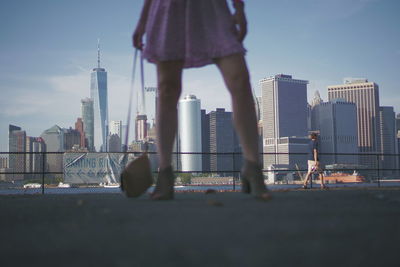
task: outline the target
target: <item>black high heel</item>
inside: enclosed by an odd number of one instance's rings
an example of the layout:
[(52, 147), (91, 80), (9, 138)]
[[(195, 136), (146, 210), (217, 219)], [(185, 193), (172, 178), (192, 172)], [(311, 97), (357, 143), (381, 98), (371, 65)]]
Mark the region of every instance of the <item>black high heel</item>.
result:
[(155, 189), (151, 195), (151, 199), (154, 200), (170, 200), (174, 199), (174, 186), (175, 176), (173, 172), (172, 166), (171, 166), (159, 171), (158, 177)]
[(243, 175), (241, 178), (241, 192), (246, 194), (250, 194), (250, 184), (248, 180), (243, 178)]
[(242, 193), (251, 193), (255, 197), (260, 200), (266, 201), (271, 199), (272, 197), (270, 193), (266, 187), (264, 181), (264, 177), (262, 171), (261, 165), (248, 161), (246, 161), (242, 170)]

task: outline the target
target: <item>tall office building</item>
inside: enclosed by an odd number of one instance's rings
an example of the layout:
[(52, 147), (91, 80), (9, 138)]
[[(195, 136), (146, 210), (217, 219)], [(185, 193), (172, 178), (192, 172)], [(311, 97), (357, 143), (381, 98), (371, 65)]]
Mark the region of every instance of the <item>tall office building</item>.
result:
[(320, 158), (324, 165), (329, 164), (358, 164), (358, 155), (338, 155), (335, 153), (358, 154), (357, 127), (357, 111), (355, 103), (350, 103), (342, 99), (336, 99), (329, 102), (313, 101), (311, 113), (311, 130), (319, 132), (320, 153), (328, 153), (331, 155), (321, 155)]
[(111, 121), (110, 124), (110, 129), (109, 127), (110, 134), (116, 134), (120, 137), (121, 137), (122, 131), (122, 121), (120, 120), (116, 121)]
[(11, 171), (20, 174), (13, 174), (11, 178), (13, 180), (20, 180), (24, 179), (24, 175), (25, 169), (25, 154), (14, 154), (11, 152), (26, 152), (26, 132), (21, 129), (19, 126), (9, 125), (9, 153), (10, 151), (9, 160), (9, 167)]
[(389, 107), (381, 106), (379, 111), (380, 117), (380, 128), (381, 134), (380, 145), (382, 150), (382, 154), (384, 154), (381, 159), (382, 160), (381, 165), (384, 170), (383, 173), (386, 177), (397, 173), (396, 169), (398, 169), (398, 157), (393, 155), (398, 153), (397, 139), (396, 126), (395, 112), (393, 107)]
[(210, 115), (205, 112), (207, 111), (202, 109), (201, 112), (201, 136), (202, 152), (204, 153), (202, 156), (202, 168), (203, 172), (210, 172), (210, 154), (208, 154), (210, 151)]
[(87, 141), (86, 146), (89, 151), (93, 151), (95, 150), (94, 145), (94, 113), (93, 100), (89, 98), (86, 98), (81, 100), (82, 106), (82, 117), (84, 133)]
[(91, 74), (91, 87), (90, 96), (93, 100), (94, 120), (94, 145), (96, 150), (99, 151), (106, 152), (107, 148), (107, 136), (109, 132), (108, 127), (108, 104), (107, 73), (104, 68), (100, 68), (100, 49), (98, 45), (98, 64), (97, 68), (94, 68)]
[[(201, 104), (200, 100), (193, 95), (188, 95), (179, 101), (178, 113), (179, 123), (178, 121), (179, 137), (179, 148), (181, 153), (202, 153), (202, 149), (201, 122)], [(181, 171), (202, 171), (202, 154), (181, 154)]]
[(108, 152), (121, 152), (122, 147), (121, 146), (121, 139), (119, 135), (117, 134), (113, 134), (111, 132), (108, 136), (108, 143), (107, 141), (108, 147)]
[(26, 152), (30, 152), (26, 154), (26, 170), (27, 174), (25, 176), (26, 179), (33, 179), (38, 178), (42, 176), (41, 174), (45, 167), (45, 154), (42, 153), (46, 151), (45, 143), (43, 139), (39, 137), (26, 137)]
[(147, 120), (147, 115), (139, 115), (139, 113), (136, 117), (135, 122), (135, 131), (136, 141), (146, 141), (147, 139), (147, 131), (148, 127)]
[(305, 137), (307, 133), (307, 87), (308, 81), (304, 80), (293, 79), (291, 75), (280, 74), (260, 80), (262, 95), (263, 138), (263, 153), (271, 153), (264, 156), (264, 168), (266, 169), (273, 165), (289, 165), (296, 160), (299, 165), (306, 165), (306, 158), (293, 155), (293, 160), (286, 155), (280, 155), (275, 153), (292, 153), (290, 152), (302, 153), (307, 151)]
[(63, 133), (64, 142), (63, 143), (63, 151), (67, 151), (71, 150), (76, 147), (81, 147), (81, 135), (79, 131), (74, 129), (70, 127), (69, 129), (62, 129)]
[(63, 154), (53, 152), (64, 152), (64, 130), (57, 125), (54, 126), (44, 131), (40, 136), (43, 140), (45, 144), (47, 153), (47, 159), (46, 157), (47, 165), (47, 171), (52, 172), (63, 172)]
[(156, 116), (155, 118), (157, 108), (158, 94), (157, 87), (145, 87), (145, 110), (142, 110), (142, 113), (146, 114), (149, 121), (151, 121), (155, 120)]
[[(366, 79), (353, 79), (345, 79), (344, 84), (338, 85), (328, 86), (328, 94), (329, 100), (340, 98), (345, 99), (346, 101), (355, 103), (357, 108), (357, 118), (358, 142), (359, 152), (364, 152), (375, 153), (380, 152), (380, 129), (379, 106), (379, 88), (377, 84), (373, 82), (370, 82)], [(370, 167), (374, 167), (377, 164), (375, 156), (360, 156), (360, 164)]]
[(232, 121), (232, 112), (228, 112), (221, 108), (217, 108), (216, 111), (212, 111), (208, 114), (209, 118), (209, 130), (210, 138), (209, 136), (210, 147), (209, 151), (212, 153), (227, 153), (218, 155), (214, 154), (210, 154), (210, 170), (221, 175), (232, 175), (232, 171), (236, 171), (240, 170), (242, 160), (242, 156), (240, 155), (241, 149)]
[[(109, 134), (111, 135), (109, 136), (114, 135), (112, 139), (111, 136), (108, 140), (113, 142), (113, 144), (109, 144), (109, 148), (112, 148), (112, 150), (109, 149), (110, 152), (121, 152), (122, 146), (122, 141), (123, 143), (122, 136), (122, 121), (120, 120), (116, 121), (111, 121), (110, 123)], [(118, 138), (115, 137), (118, 136)], [(119, 150), (118, 148), (119, 146)]]
[(400, 113), (396, 115), (396, 131), (397, 135), (399, 135), (400, 137)]
[(82, 118), (77, 118), (77, 121), (75, 123), (75, 130), (79, 132), (80, 136), (80, 148), (86, 148), (87, 146), (87, 142), (84, 130), (84, 124)]

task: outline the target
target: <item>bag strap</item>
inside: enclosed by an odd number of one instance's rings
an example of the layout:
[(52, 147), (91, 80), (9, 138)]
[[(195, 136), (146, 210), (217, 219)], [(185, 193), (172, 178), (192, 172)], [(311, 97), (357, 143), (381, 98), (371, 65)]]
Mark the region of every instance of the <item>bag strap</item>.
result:
[[(132, 101), (134, 92), (134, 87), (136, 68), (138, 53), (140, 53), (140, 67), (141, 89), (141, 101), (143, 112), (147, 111), (146, 110), (145, 100), (144, 71), (143, 56), (140, 50), (136, 49), (135, 48), (133, 63), (131, 78), (130, 90), (129, 99), (128, 112), (127, 119), (127, 123), (125, 135), (124, 145), (123, 152), (127, 152), (128, 148), (129, 136), (129, 132), (131, 120), (132, 105)], [(145, 152), (147, 153), (148, 149), (148, 145), (146, 141), (145, 146)]]

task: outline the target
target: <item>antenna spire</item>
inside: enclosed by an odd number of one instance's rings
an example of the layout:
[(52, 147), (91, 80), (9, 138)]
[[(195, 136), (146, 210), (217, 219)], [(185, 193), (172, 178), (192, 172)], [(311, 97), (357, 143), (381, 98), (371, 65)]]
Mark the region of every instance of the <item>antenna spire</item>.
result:
[(97, 50), (98, 58), (97, 60), (98, 64), (98, 68), (100, 68), (100, 39), (98, 38)]

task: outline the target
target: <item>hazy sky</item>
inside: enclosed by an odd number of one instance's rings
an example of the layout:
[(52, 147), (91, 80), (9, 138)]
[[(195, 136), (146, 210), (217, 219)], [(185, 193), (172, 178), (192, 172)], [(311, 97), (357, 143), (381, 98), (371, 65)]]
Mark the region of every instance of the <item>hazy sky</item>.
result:
[[(77, 117), (81, 116), (80, 100), (90, 95), (90, 70), (97, 65), (97, 38), (101, 38), (102, 56), (102, 65), (108, 72), (109, 114), (110, 120), (126, 120), (127, 100), (133, 52), (130, 40), (143, 0), (117, 0), (113, 1), (97, 0), (2, 0), (0, 15), (0, 151), (8, 151), (8, 123), (20, 126), (31, 136), (38, 136), (45, 130), (56, 124), (62, 127), (74, 126)], [(400, 70), (400, 0), (247, 0), (246, 7), (249, 25), (249, 33), (245, 41), (248, 63), (255, 92), (260, 95), (258, 81), (263, 78), (280, 73), (291, 74), (294, 78), (309, 80), (309, 100), (315, 90), (319, 90), (323, 99), (327, 100), (327, 86), (342, 83), (344, 77), (364, 77), (380, 85), (380, 104), (384, 106), (394, 106), (396, 112), (400, 112), (399, 80)], [(184, 93), (193, 93), (202, 100), (202, 108), (209, 110), (219, 107), (230, 109), (230, 100), (215, 65), (198, 69), (191, 69), (184, 72)], [(154, 65), (146, 64), (146, 86), (156, 86)]]

